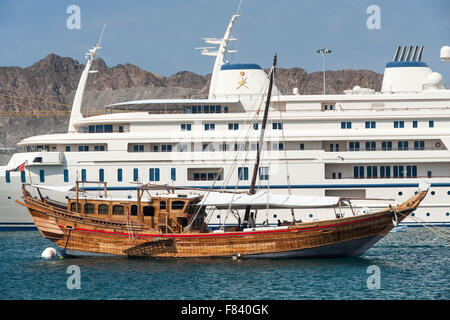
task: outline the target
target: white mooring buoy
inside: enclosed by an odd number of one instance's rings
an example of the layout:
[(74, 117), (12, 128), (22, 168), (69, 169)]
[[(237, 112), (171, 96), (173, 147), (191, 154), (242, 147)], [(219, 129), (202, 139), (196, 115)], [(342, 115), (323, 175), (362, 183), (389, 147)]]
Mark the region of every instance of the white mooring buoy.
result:
[(46, 259), (50, 259), (58, 257), (57, 256), (57, 251), (52, 247), (48, 247), (42, 252), (41, 257)]

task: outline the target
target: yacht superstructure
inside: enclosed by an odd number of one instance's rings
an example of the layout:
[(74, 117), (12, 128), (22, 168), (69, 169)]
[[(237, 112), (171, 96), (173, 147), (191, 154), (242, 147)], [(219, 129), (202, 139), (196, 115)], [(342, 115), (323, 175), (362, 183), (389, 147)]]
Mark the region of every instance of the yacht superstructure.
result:
[[(0, 228), (21, 228), (34, 226), (24, 209), (13, 202), (21, 197), (21, 182), (29, 182), (57, 186), (69, 186), (77, 179), (88, 181), (96, 180), (108, 182), (108, 189), (124, 196), (129, 196), (138, 183), (172, 184), (178, 186), (206, 188), (249, 189), (262, 116), (259, 111), (265, 97), (268, 81), (266, 72), (257, 63), (231, 64), (225, 62), (229, 42), (235, 40), (230, 34), (238, 15), (233, 15), (223, 38), (205, 38), (206, 43), (220, 46), (215, 52), (209, 47), (200, 48), (203, 55), (216, 56), (208, 99), (158, 99), (123, 102), (107, 106), (104, 115), (84, 117), (80, 113), (81, 100), (91, 64), (99, 47), (95, 47), (88, 54), (89, 59), (80, 81), (73, 106), (68, 132), (26, 138), (18, 144), (24, 151), (13, 155), (7, 166), (0, 167)], [(293, 194), (322, 195), (372, 199), (398, 196), (392, 204), (404, 201), (424, 179), (431, 183), (429, 195), (414, 214), (402, 223), (408, 225), (419, 225), (424, 222), (436, 225), (450, 225), (450, 90), (444, 88), (442, 75), (433, 71), (422, 61), (423, 46), (397, 47), (393, 60), (386, 64), (381, 93), (365, 88), (356, 87), (341, 94), (323, 95), (300, 95), (294, 87), (292, 95), (283, 95), (274, 86), (266, 140), (262, 148), (264, 155), (259, 172), (258, 187), (287, 190)], [(271, 224), (293, 219), (290, 210), (270, 216), (262, 210), (256, 217), (257, 225), (267, 220)], [(326, 213), (319, 209), (294, 211), (295, 220), (314, 221)], [(224, 211), (218, 210), (210, 221), (211, 225), (235, 223)], [(441, 50), (443, 60), (450, 58), (449, 46)], [(26, 170), (16, 172), (8, 171), (22, 166)], [(362, 212), (367, 208), (362, 204), (358, 209)], [(52, 197), (57, 200), (61, 195), (56, 193)], [(370, 207), (378, 207), (375, 201)]]

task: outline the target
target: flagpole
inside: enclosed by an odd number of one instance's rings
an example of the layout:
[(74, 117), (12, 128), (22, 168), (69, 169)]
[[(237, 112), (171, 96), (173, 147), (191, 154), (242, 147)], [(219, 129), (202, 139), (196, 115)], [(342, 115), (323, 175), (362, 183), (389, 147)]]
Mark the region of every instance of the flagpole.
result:
[[(28, 170), (30, 182), (31, 185), (32, 183), (31, 173), (29, 169)], [(28, 164), (28, 160), (26, 160), (26, 167)]]

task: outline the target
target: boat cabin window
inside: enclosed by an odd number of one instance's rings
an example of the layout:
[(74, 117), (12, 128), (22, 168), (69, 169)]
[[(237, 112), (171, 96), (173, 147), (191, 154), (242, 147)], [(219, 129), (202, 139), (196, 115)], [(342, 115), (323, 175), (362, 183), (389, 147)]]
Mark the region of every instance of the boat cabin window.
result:
[(91, 203), (88, 203), (84, 205), (84, 213), (87, 214), (94, 214), (95, 212), (95, 205)]
[(108, 215), (109, 211), (109, 206), (105, 204), (100, 204), (98, 207), (98, 214), (101, 215)]
[(173, 201), (172, 204), (172, 210), (182, 210), (184, 208), (185, 202), (183, 201)]
[(143, 209), (143, 215), (145, 216), (149, 216), (153, 217), (154, 215), (154, 207), (152, 206), (144, 206)]
[(124, 206), (120, 205), (114, 205), (113, 208), (112, 214), (115, 215), (124, 215)]
[(160, 204), (160, 210), (166, 210), (166, 201), (161, 201)]
[[(76, 202), (72, 202), (70, 205), (70, 211), (75, 212), (76, 212), (76, 205), (77, 205)], [(78, 210), (77, 212), (80, 212), (81, 205), (79, 203), (78, 205)]]
[(137, 216), (138, 210), (138, 209), (137, 205), (132, 205), (130, 209), (130, 212), (131, 216)]

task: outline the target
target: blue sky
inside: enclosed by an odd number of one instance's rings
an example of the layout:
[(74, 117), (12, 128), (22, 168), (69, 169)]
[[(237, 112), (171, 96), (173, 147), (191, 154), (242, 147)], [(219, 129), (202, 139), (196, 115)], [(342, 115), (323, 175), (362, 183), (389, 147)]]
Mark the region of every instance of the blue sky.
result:
[[(200, 55), (194, 48), (204, 46), (201, 37), (222, 37), (232, 14), (236, 12), (239, 0), (130, 0), (126, 1), (82, 0), (0, 0), (0, 66), (14, 66), (27, 67), (50, 53), (71, 57), (85, 64), (84, 54), (98, 39), (103, 23), (107, 24), (100, 54), (109, 66), (127, 63), (132, 63), (146, 70), (167, 76), (183, 70), (204, 74), (211, 72), (214, 58)], [(233, 34), (239, 39), (233, 45), (239, 52), (229, 59), (233, 62), (253, 62), (265, 67), (270, 66), (274, 52), (278, 53), (280, 67), (301, 67), (310, 72), (322, 70), (322, 59), (314, 50), (325, 46), (334, 52), (327, 57), (327, 69), (368, 69), (383, 73), (385, 63), (391, 60), (397, 45), (424, 45), (424, 61), (434, 70), (443, 74), (446, 83), (450, 83), (450, 63), (444, 63), (439, 58), (439, 50), (444, 45), (450, 45), (450, 0), (297, 0), (243, 0), (242, 15), (235, 27)], [(66, 27), (67, 7), (72, 4), (81, 7), (81, 30), (70, 30)], [(365, 10), (371, 5), (378, 5), (381, 11), (381, 29), (369, 30), (365, 24), (369, 16)]]

